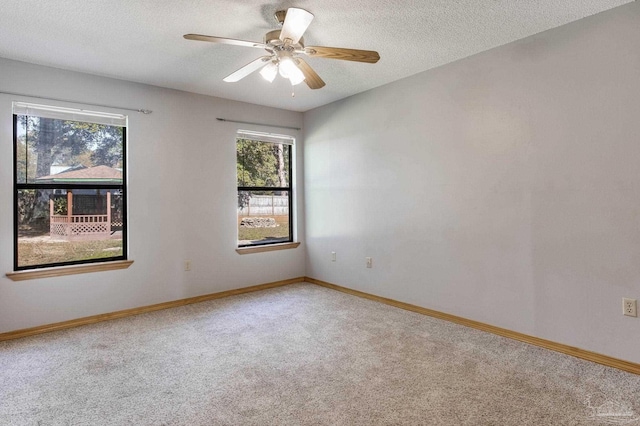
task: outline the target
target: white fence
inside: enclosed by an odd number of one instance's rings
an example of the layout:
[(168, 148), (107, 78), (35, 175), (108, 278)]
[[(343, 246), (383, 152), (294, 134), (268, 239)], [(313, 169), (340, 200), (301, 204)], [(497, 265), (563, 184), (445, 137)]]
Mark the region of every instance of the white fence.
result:
[(270, 195), (254, 195), (249, 200), (249, 204), (241, 209), (238, 209), (238, 216), (265, 216), (288, 215), (289, 213), (288, 196)]

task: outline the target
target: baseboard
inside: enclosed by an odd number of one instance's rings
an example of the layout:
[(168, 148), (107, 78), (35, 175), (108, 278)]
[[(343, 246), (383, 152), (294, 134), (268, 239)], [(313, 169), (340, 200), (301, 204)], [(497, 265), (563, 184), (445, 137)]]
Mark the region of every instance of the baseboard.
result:
[(102, 314), (61, 322), (8, 332), (0, 333), (0, 342), (60, 330), (166, 309), (268, 289), (301, 282), (306, 282), (407, 310), (509, 338), (596, 363), (640, 375), (640, 364), (627, 361), (521, 333), (457, 316), (351, 289), (309, 277), (299, 277), (290, 279), (188, 298), (109, 313)]
[(327, 288), (375, 301), (406, 310), (455, 323), (516, 340), (575, 357), (632, 373), (640, 375), (640, 364), (622, 360), (590, 351), (547, 340), (476, 321), (418, 306), (405, 303), (336, 285), (309, 277), (305, 277), (305, 281)]
[(304, 281), (304, 277), (296, 278), (268, 283), (210, 294), (140, 307), (75, 319), (67, 321), (50, 324), (8, 332), (0, 333), (0, 341), (15, 339), (90, 324), (166, 309), (232, 296), (298, 283)]

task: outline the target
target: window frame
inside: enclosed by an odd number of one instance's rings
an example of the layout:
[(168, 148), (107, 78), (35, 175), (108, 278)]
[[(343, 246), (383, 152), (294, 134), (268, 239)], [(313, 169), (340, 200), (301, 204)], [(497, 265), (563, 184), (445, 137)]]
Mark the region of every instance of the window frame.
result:
[[(122, 128), (122, 184), (106, 183), (80, 184), (66, 183), (29, 183), (27, 178), (24, 183), (18, 183), (18, 116), (23, 115), (13, 111), (13, 231), (13, 239), (14, 251), (13, 267), (16, 272), (47, 268), (51, 268), (99, 263), (122, 262), (128, 260), (128, 202), (127, 179), (127, 141), (128, 123), (118, 127)], [(78, 189), (92, 189), (119, 190), (122, 195), (122, 255), (109, 257), (49, 263), (33, 265), (19, 266), (19, 225), (18, 204), (19, 190), (49, 190), (53, 191), (57, 189), (71, 190)], [(82, 121), (75, 119), (69, 119), (69, 121)]]
[[(286, 240), (270, 241), (247, 244), (240, 244), (238, 237), (236, 243), (238, 249), (245, 249), (294, 243), (294, 216), (293, 193), (293, 183), (294, 177), (293, 172), (294, 138), (289, 136), (285, 136), (264, 134), (265, 138), (270, 140), (260, 140), (261, 134), (252, 132), (239, 131), (236, 136), (235, 140), (236, 146), (236, 162), (237, 164), (238, 152), (237, 145), (239, 140), (242, 140), (263, 143), (270, 143), (275, 145), (279, 142), (272, 140), (272, 135), (282, 138), (281, 144), (288, 149), (288, 161), (285, 163), (288, 170), (289, 183), (289, 187), (261, 186), (245, 186), (237, 185), (237, 195), (242, 191), (286, 191), (288, 200), (288, 229), (289, 238)], [(250, 138), (244, 137), (241, 135), (254, 133), (256, 135)], [(240, 178), (236, 175), (236, 184)], [(286, 140), (293, 141), (289, 143), (285, 142)], [(240, 232), (237, 226), (236, 231)], [(236, 201), (236, 209), (238, 208)]]

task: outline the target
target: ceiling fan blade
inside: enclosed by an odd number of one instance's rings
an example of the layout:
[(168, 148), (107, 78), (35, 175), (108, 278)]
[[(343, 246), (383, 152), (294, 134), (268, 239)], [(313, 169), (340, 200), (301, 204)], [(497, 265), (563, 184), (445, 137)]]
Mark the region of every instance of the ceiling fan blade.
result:
[(247, 76), (257, 70), (261, 68), (265, 65), (271, 60), (271, 56), (263, 56), (251, 62), (223, 79), (223, 81), (228, 82), (236, 82)]
[(195, 34), (185, 34), (183, 37), (188, 40), (193, 40), (225, 44), (247, 47), (261, 48), (265, 48), (267, 46), (262, 43), (242, 40), (234, 39), (203, 35)]
[(370, 63), (376, 63), (380, 58), (379, 54), (375, 51), (328, 47), (316, 46), (309, 46), (304, 49), (304, 53), (312, 57), (319, 57), (342, 60)]
[(288, 8), (279, 39), (284, 42), (288, 39), (291, 40), (291, 44), (296, 44), (302, 36), (310, 24), (314, 17), (314, 15), (304, 9), (294, 8)]
[(312, 69), (308, 63), (299, 57), (294, 60), (299, 69), (301, 70), (305, 77), (305, 81), (310, 89), (319, 89), (325, 86), (326, 83), (322, 80), (316, 72)]

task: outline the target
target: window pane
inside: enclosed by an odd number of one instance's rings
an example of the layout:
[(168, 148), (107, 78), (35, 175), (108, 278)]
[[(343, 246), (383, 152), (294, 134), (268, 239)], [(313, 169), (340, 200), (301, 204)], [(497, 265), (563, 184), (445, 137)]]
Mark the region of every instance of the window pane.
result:
[(17, 266), (22, 267), (99, 259), (117, 258), (123, 256), (123, 198), (120, 190), (110, 189), (87, 188), (70, 191), (63, 189), (44, 190), (40, 189), (28, 189), (18, 190), (17, 218), (18, 222), (18, 253)]
[(86, 184), (105, 183), (122, 183), (123, 153), (123, 127), (57, 119), (17, 115), (16, 143), (18, 183), (62, 183)]
[(263, 187), (289, 187), (289, 169), (290, 145), (282, 144), (276, 144), (268, 142), (259, 142), (251, 140), (237, 139), (237, 168), (238, 186)]
[(238, 245), (240, 246), (293, 241), (290, 234), (289, 213), (289, 191), (238, 191)]

